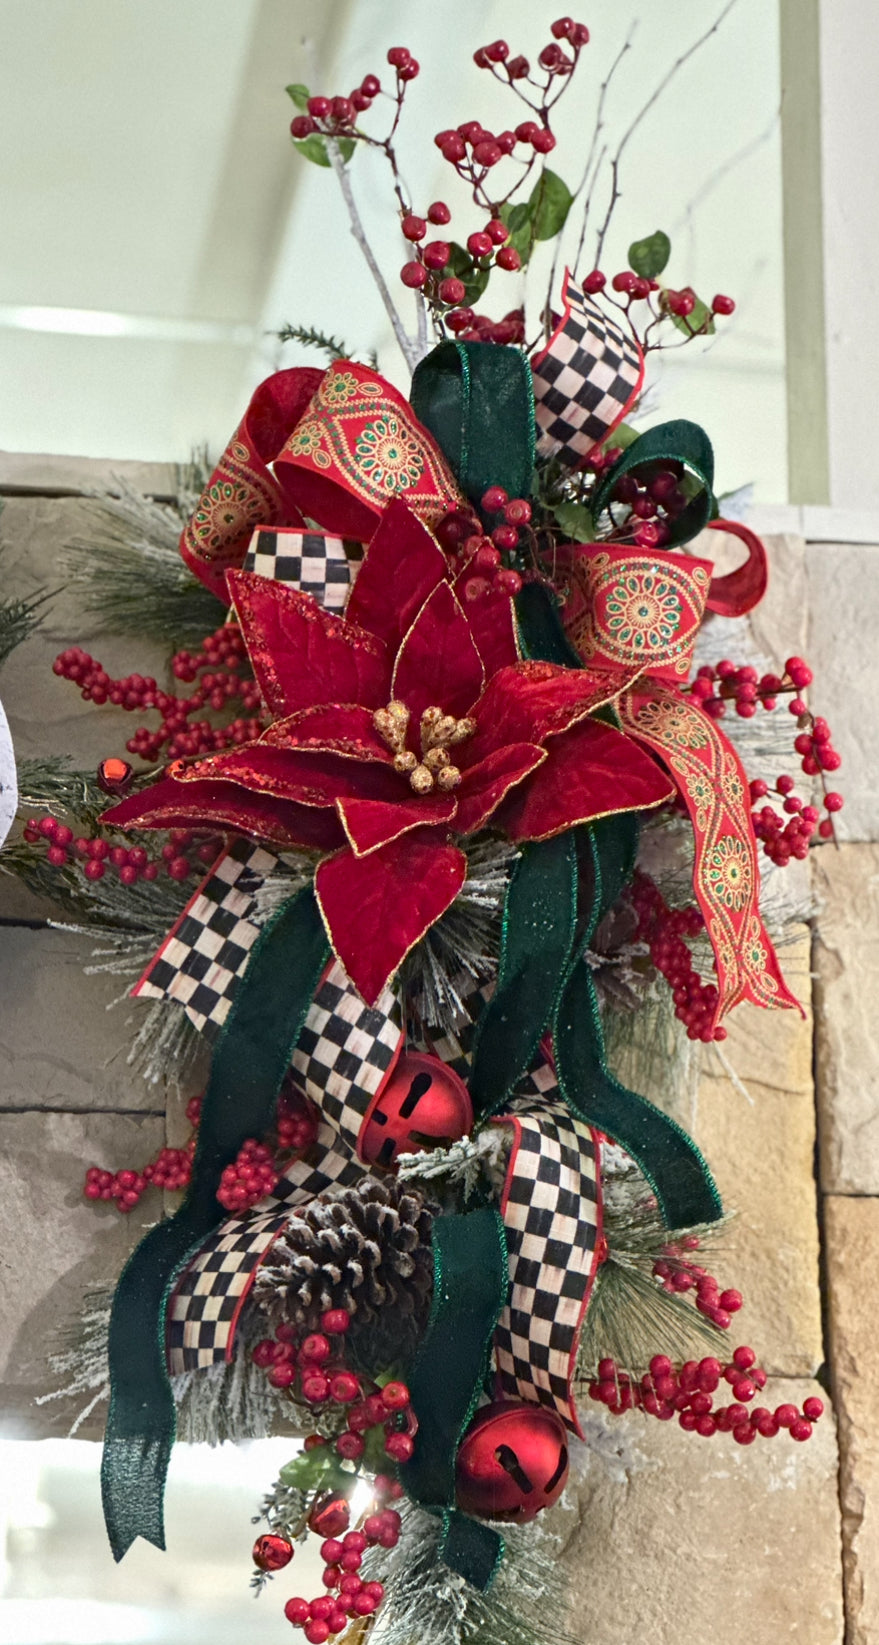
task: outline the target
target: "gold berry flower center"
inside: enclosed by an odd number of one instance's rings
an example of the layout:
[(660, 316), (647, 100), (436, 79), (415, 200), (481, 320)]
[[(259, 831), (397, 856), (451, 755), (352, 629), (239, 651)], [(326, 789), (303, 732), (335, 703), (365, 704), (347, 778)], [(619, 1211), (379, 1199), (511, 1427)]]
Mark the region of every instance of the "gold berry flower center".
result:
[(410, 709), (399, 700), (392, 700), (387, 706), (374, 711), (373, 722), (380, 736), (394, 756), (394, 769), (408, 777), (409, 785), (416, 794), (425, 795), (436, 789), (448, 793), (461, 783), (461, 771), (452, 762), (449, 750), (472, 735), (476, 729), (476, 722), (468, 717), (457, 719), (435, 706), (425, 708), (420, 721), (420, 756), (406, 746), (411, 718)]

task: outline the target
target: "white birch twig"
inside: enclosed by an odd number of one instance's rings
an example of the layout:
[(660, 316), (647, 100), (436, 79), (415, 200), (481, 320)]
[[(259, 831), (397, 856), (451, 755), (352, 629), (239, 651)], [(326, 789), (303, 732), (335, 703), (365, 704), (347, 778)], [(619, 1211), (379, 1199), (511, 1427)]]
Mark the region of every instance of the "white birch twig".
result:
[(405, 328), (368, 241), (357, 207), (347, 170), (342, 160), (336, 141), (332, 138), (326, 138), (327, 151), (347, 208), (352, 233), (364, 256), (389, 318), (398, 344), (411, 372), (419, 361), (420, 351), (418, 341), (410, 337)]

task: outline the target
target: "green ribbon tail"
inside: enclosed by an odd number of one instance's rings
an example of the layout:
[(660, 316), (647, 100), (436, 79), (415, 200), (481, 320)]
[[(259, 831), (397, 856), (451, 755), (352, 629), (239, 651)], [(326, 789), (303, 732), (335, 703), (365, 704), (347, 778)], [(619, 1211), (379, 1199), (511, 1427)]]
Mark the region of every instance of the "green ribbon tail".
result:
[(412, 379), (410, 399), (417, 418), (437, 440), (468, 499), (477, 506), (489, 485), (503, 486), (510, 497), (529, 498), (532, 489), (535, 445), (535, 426), (532, 375), (528, 359), (518, 349), (477, 342), (448, 342), (439, 345), (417, 366)]
[(164, 1548), (163, 1501), (166, 1472), (175, 1435), (175, 1409), (166, 1367), (165, 1324), (167, 1304), (177, 1278), (207, 1236), (226, 1214), (215, 1197), (222, 1170), (233, 1161), (246, 1137), (263, 1135), (271, 1123), (276, 1099), (330, 951), (319, 910), (310, 886), (285, 905), (258, 937), (215, 1050), (203, 1105), (190, 1188), (178, 1213), (151, 1230), (132, 1255), (121, 1276), (114, 1299), (109, 1334), (111, 1394), (102, 1465), (102, 1492), (105, 1520), (114, 1558), (120, 1561), (137, 1536)]
[(449, 1566), (483, 1591), (489, 1587), (503, 1558), (504, 1544), (499, 1534), (455, 1509), (455, 1462), (460, 1442), (474, 1415), (488, 1369), (493, 1334), (508, 1293), (507, 1251), (502, 1220), (494, 1208), (481, 1208), (472, 1212), (438, 1217), (433, 1224), (434, 1288), (431, 1316), (414, 1365), (406, 1378), (419, 1426), (413, 1458), (400, 1470), (405, 1490), (411, 1498), (443, 1518), (440, 1554)]
[[(595, 988), (588, 962), (581, 955), (571, 967), (555, 1016), (553, 1038), (557, 1075), (562, 1094), (572, 1111), (617, 1142), (638, 1164), (655, 1193), (666, 1227), (676, 1228), (715, 1221), (722, 1215), (722, 1201), (707, 1165), (695, 1143), (676, 1122), (643, 1097), (623, 1086), (608, 1070)], [(585, 941), (589, 941), (602, 914), (612, 905), (630, 874), (637, 836), (628, 817), (613, 817), (592, 825), (588, 831), (590, 849), (583, 876), (590, 890), (590, 912)]]
[(518, 1079), (532, 1067), (542, 1035), (552, 1019), (573, 949), (577, 911), (577, 849), (573, 830), (552, 839), (526, 845), (510, 881), (505, 904), (497, 988), (480, 1016), (469, 1086), (475, 1114), (496, 1112), (508, 1099)]

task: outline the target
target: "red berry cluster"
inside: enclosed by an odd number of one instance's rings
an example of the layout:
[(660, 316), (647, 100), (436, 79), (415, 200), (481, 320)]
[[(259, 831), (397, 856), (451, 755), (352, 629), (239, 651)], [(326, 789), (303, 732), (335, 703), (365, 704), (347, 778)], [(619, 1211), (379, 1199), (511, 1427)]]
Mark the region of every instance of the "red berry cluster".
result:
[(379, 1581), (364, 1581), (359, 1574), (365, 1552), (372, 1546), (394, 1547), (399, 1539), (401, 1522), (399, 1514), (393, 1509), (384, 1508), (366, 1517), (362, 1530), (349, 1530), (342, 1535), (326, 1538), (319, 1549), (324, 1565), (321, 1581), (328, 1593), (310, 1601), (298, 1597), (290, 1599), (284, 1607), (284, 1615), (293, 1626), (303, 1628), (308, 1645), (322, 1645), (329, 1637), (345, 1631), (351, 1619), (364, 1618), (374, 1614), (384, 1600), (384, 1587)]
[(802, 657), (787, 658), (783, 675), (768, 673), (758, 676), (757, 670), (723, 658), (716, 666), (703, 665), (690, 685), (691, 695), (713, 719), (723, 719), (731, 702), (740, 718), (752, 718), (761, 704), (765, 710), (775, 710), (781, 695), (791, 696), (788, 711), (797, 719), (798, 732), (793, 744), (806, 777), (821, 777), (825, 816), (822, 820), (820, 810), (794, 794), (795, 780), (787, 774), (777, 777), (773, 792), (779, 796), (788, 822), (770, 804), (759, 805), (770, 793), (769, 783), (759, 778), (749, 784), (754, 832), (769, 860), (782, 867), (792, 859), (804, 860), (808, 856), (809, 843), (816, 833), (824, 839), (834, 837), (833, 815), (843, 807), (843, 795), (827, 789), (826, 774), (840, 768), (842, 758), (833, 746), (831, 730), (825, 718), (813, 716), (801, 694), (812, 683), (813, 673)]
[(685, 1025), (689, 1039), (707, 1042), (726, 1039), (726, 1029), (713, 1023), (718, 1001), (718, 990), (715, 984), (704, 984), (694, 967), (691, 953), (683, 937), (697, 937), (704, 928), (703, 916), (696, 906), (673, 910), (669, 908), (654, 881), (640, 870), (635, 871), (629, 895), (638, 920), (636, 940), (647, 943), (652, 963), (668, 982), (672, 992), (675, 1015)]
[[(597, 1379), (590, 1384), (589, 1397), (603, 1404), (614, 1415), (636, 1407), (664, 1422), (677, 1415), (679, 1424), (686, 1432), (695, 1432), (704, 1437), (730, 1432), (737, 1443), (748, 1446), (759, 1434), (767, 1438), (775, 1437), (782, 1428), (787, 1428), (795, 1441), (804, 1442), (811, 1437), (813, 1425), (824, 1412), (823, 1402), (816, 1397), (806, 1399), (801, 1413), (794, 1404), (781, 1404), (772, 1412), (760, 1406), (748, 1412), (749, 1403), (766, 1383), (766, 1373), (755, 1365), (756, 1356), (752, 1347), (738, 1346), (726, 1367), (713, 1357), (687, 1361), (676, 1371), (667, 1355), (656, 1355), (651, 1359), (649, 1372), (637, 1382), (619, 1369), (612, 1357), (600, 1360)], [(713, 1400), (723, 1378), (731, 1387), (733, 1403), (715, 1408)]]
[[(157, 709), (162, 717), (157, 732), (141, 726), (126, 744), (128, 751), (154, 763), (167, 747), (167, 758), (210, 753), (255, 739), (263, 728), (256, 715), (261, 705), (258, 687), (253, 679), (241, 675), (248, 667), (245, 646), (238, 626), (229, 622), (207, 637), (198, 653), (179, 651), (171, 662), (176, 679), (192, 682), (201, 674), (197, 689), (188, 698), (179, 698), (159, 688), (155, 679), (135, 674), (113, 680), (100, 663), (78, 646), (62, 652), (53, 662), (54, 673), (79, 685), (82, 697), (99, 705), (109, 702), (130, 712)], [(218, 713), (238, 698), (249, 718), (239, 717), (220, 728), (205, 719), (191, 721), (192, 714), (207, 707)]]
[[(434, 239), (420, 246), (427, 233), (427, 222), (413, 213), (406, 213), (401, 225), (404, 236), (418, 247), (418, 257), (404, 264), (400, 277), (406, 287), (420, 290), (434, 306), (447, 305), (453, 310), (448, 317), (450, 328), (457, 333), (472, 327), (475, 317), (472, 310), (458, 308), (466, 294), (465, 284), (452, 270), (453, 247), (447, 239)], [(509, 243), (509, 229), (499, 217), (491, 217), (484, 229), (470, 234), (467, 241), (469, 257), (468, 273), (487, 270), (492, 264), (511, 273), (522, 267), (519, 254)], [(428, 208), (428, 219), (433, 223), (447, 224), (452, 216), (444, 202), (438, 201)]]
[(694, 1262), (690, 1253), (699, 1250), (700, 1242), (696, 1235), (687, 1235), (679, 1242), (668, 1243), (653, 1266), (654, 1277), (660, 1280), (663, 1289), (670, 1294), (684, 1294), (695, 1291), (695, 1308), (721, 1330), (729, 1329), (733, 1315), (743, 1306), (741, 1293), (733, 1289), (720, 1290), (718, 1281), (702, 1266)]
[[(290, 130), (294, 139), (303, 140), (317, 131), (327, 135), (351, 135), (358, 115), (369, 110), (381, 89), (380, 80), (373, 74), (368, 74), (347, 97), (337, 96), (330, 98), (320, 95), (309, 97), (307, 103), (307, 112), (292, 119)], [(408, 59), (415, 72), (406, 74), (404, 78), (414, 78), (419, 66)]]
[[(217, 1199), (230, 1212), (238, 1214), (249, 1208), (274, 1189), (280, 1171), (290, 1158), (305, 1153), (317, 1136), (318, 1119), (313, 1105), (298, 1091), (289, 1088), (281, 1093), (275, 1125), (278, 1146), (272, 1149), (251, 1139), (245, 1142), (234, 1164), (226, 1168), (217, 1191)], [(119, 1211), (132, 1211), (149, 1186), (171, 1190), (185, 1190), (189, 1184), (203, 1097), (195, 1096), (187, 1104), (186, 1115), (193, 1128), (193, 1134), (183, 1149), (163, 1148), (154, 1160), (139, 1171), (125, 1169), (112, 1173), (92, 1165), (87, 1170), (84, 1189), (85, 1197), (94, 1200), (115, 1200)]]
[[(613, 488), (612, 502), (622, 504), (628, 511), (624, 520), (618, 522), (611, 511), (615, 529), (608, 534), (610, 539), (623, 537), (646, 549), (661, 548), (671, 540), (674, 520), (687, 506), (688, 500), (679, 483), (680, 475), (669, 468), (658, 468), (645, 482), (640, 482), (633, 473), (622, 474)], [(602, 467), (610, 466), (609, 459), (613, 453), (612, 449), (604, 457)]]
[(504, 488), (493, 486), (487, 489), (481, 500), (483, 513), (501, 517), (489, 536), (472, 530), (472, 523), (461, 524), (457, 541), (454, 523), (445, 535), (452, 543), (460, 565), (472, 569), (473, 575), (464, 583), (464, 595), (469, 602), (493, 593), (515, 596), (522, 588), (522, 575), (503, 561), (503, 554), (513, 555), (520, 549), (520, 532), (529, 528), (532, 515), (531, 505), (526, 499), (510, 499)]
[[(643, 342), (647, 329), (659, 324), (666, 313), (684, 321), (690, 337), (707, 334), (714, 317), (731, 315), (735, 311), (736, 303), (732, 298), (722, 293), (716, 294), (699, 325), (689, 325), (689, 317), (697, 307), (699, 300), (693, 288), (687, 285), (679, 290), (663, 286), (658, 280), (639, 275), (629, 267), (613, 275), (610, 282), (612, 290), (623, 300), (616, 305), (624, 308), (635, 330), (639, 327)], [(597, 267), (587, 275), (583, 283), (586, 292), (594, 296), (605, 290), (609, 277)], [(646, 322), (639, 318), (637, 328), (634, 317), (629, 312), (633, 303), (644, 301), (649, 304)], [(651, 300), (654, 293), (658, 293), (655, 306)]]
[(466, 341), (477, 341), (490, 342), (501, 345), (512, 344), (523, 344), (525, 340), (524, 311), (522, 307), (511, 310), (500, 320), (494, 320), (487, 315), (478, 313), (469, 307), (454, 310), (445, 316), (447, 327)]
[(235, 1161), (223, 1170), (216, 1193), (217, 1200), (231, 1213), (239, 1215), (248, 1210), (273, 1191), (277, 1183), (279, 1174), (275, 1166), (271, 1150), (263, 1144), (252, 1138), (246, 1140), (239, 1151)]
[(284, 1322), (277, 1327), (274, 1337), (263, 1338), (252, 1348), (252, 1362), (266, 1371), (270, 1384), (295, 1396), (297, 1386), (300, 1399), (315, 1407), (334, 1405), (344, 1409), (347, 1425), (334, 1440), (336, 1452), (347, 1461), (359, 1461), (365, 1450), (364, 1433), (382, 1426), (385, 1431), (384, 1452), (397, 1463), (407, 1462), (414, 1451), (413, 1438), (418, 1422), (411, 1407), (409, 1390), (402, 1382), (390, 1382), (381, 1390), (366, 1391), (362, 1379), (345, 1367), (338, 1342), (334, 1347), (331, 1338), (343, 1336), (350, 1326), (350, 1316), (345, 1309), (333, 1309), (321, 1316), (322, 1332), (309, 1334), (299, 1343), (295, 1328)]
[(187, 1188), (191, 1178), (191, 1167), (196, 1141), (195, 1133), (198, 1123), (202, 1098), (198, 1096), (190, 1100), (186, 1110), (186, 1115), (193, 1127), (193, 1135), (183, 1149), (163, 1147), (158, 1155), (140, 1171), (125, 1169), (112, 1173), (94, 1166), (87, 1168), (84, 1189), (85, 1197), (92, 1200), (115, 1201), (118, 1211), (127, 1213), (133, 1210), (148, 1187), (177, 1191)]
[(103, 836), (75, 837), (71, 828), (49, 815), (27, 821), (22, 836), (29, 845), (47, 842), (46, 861), (57, 870), (80, 862), (85, 879), (95, 882), (103, 878), (109, 869), (115, 870), (122, 885), (133, 885), (139, 880), (156, 881), (163, 866), (170, 879), (183, 882), (193, 873), (214, 862), (220, 849), (220, 842), (214, 837), (206, 838), (185, 830), (171, 831), (158, 859), (151, 859), (143, 846), (126, 847), (120, 844), (113, 845)]

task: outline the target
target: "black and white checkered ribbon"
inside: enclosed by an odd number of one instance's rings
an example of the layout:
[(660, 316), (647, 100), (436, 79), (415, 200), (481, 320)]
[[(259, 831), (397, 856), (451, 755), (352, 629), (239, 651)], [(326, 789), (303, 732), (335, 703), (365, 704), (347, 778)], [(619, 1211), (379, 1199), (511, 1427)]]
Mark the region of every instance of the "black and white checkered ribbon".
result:
[(173, 1296), (168, 1315), (168, 1357), (171, 1373), (204, 1368), (230, 1357), (239, 1310), (261, 1260), (293, 1210), (334, 1186), (347, 1186), (363, 1177), (364, 1167), (356, 1156), (357, 1139), (365, 1116), (393, 1068), (403, 1042), (402, 1014), (399, 996), (387, 987), (373, 1007), (367, 1007), (338, 961), (333, 961), (322, 979), (308, 1012), (291, 1067), (296, 1084), (321, 1112), (317, 1139), (307, 1158), (291, 1163), (273, 1191), (246, 1216), (229, 1218), (216, 1229), (189, 1266)]
[(566, 467), (577, 467), (595, 446), (601, 443), (626, 414), (640, 390), (643, 377), (643, 358), (636, 340), (566, 273), (563, 291), (564, 314), (546, 349), (532, 361), (538, 456), (555, 457)]
[(501, 1386), (507, 1396), (551, 1406), (577, 1434), (580, 1430), (572, 1388), (578, 1342), (595, 1272), (601, 1219), (597, 1143), (592, 1129), (574, 1116), (560, 1099), (553, 1071), (545, 1064), (529, 1078), (542, 1090), (542, 1098), (518, 1096), (496, 1123), (512, 1126), (514, 1137), (501, 1209), (507, 1238), (511, 1289), (509, 1301), (500, 1318), (495, 1335), (496, 1362)]
[(353, 551), (362, 552), (359, 545), (347, 544), (344, 539), (317, 532), (305, 532), (294, 528), (258, 527), (253, 534), (244, 563), (244, 569), (287, 584), (315, 598), (325, 609), (337, 613), (343, 612), (359, 563)]
[(261, 926), (252, 918), (260, 884), (278, 865), (278, 856), (241, 837), (217, 860), (185, 908), (184, 912), (132, 991), (132, 996), (177, 1001), (198, 1030), (218, 1029), (225, 1020)]

